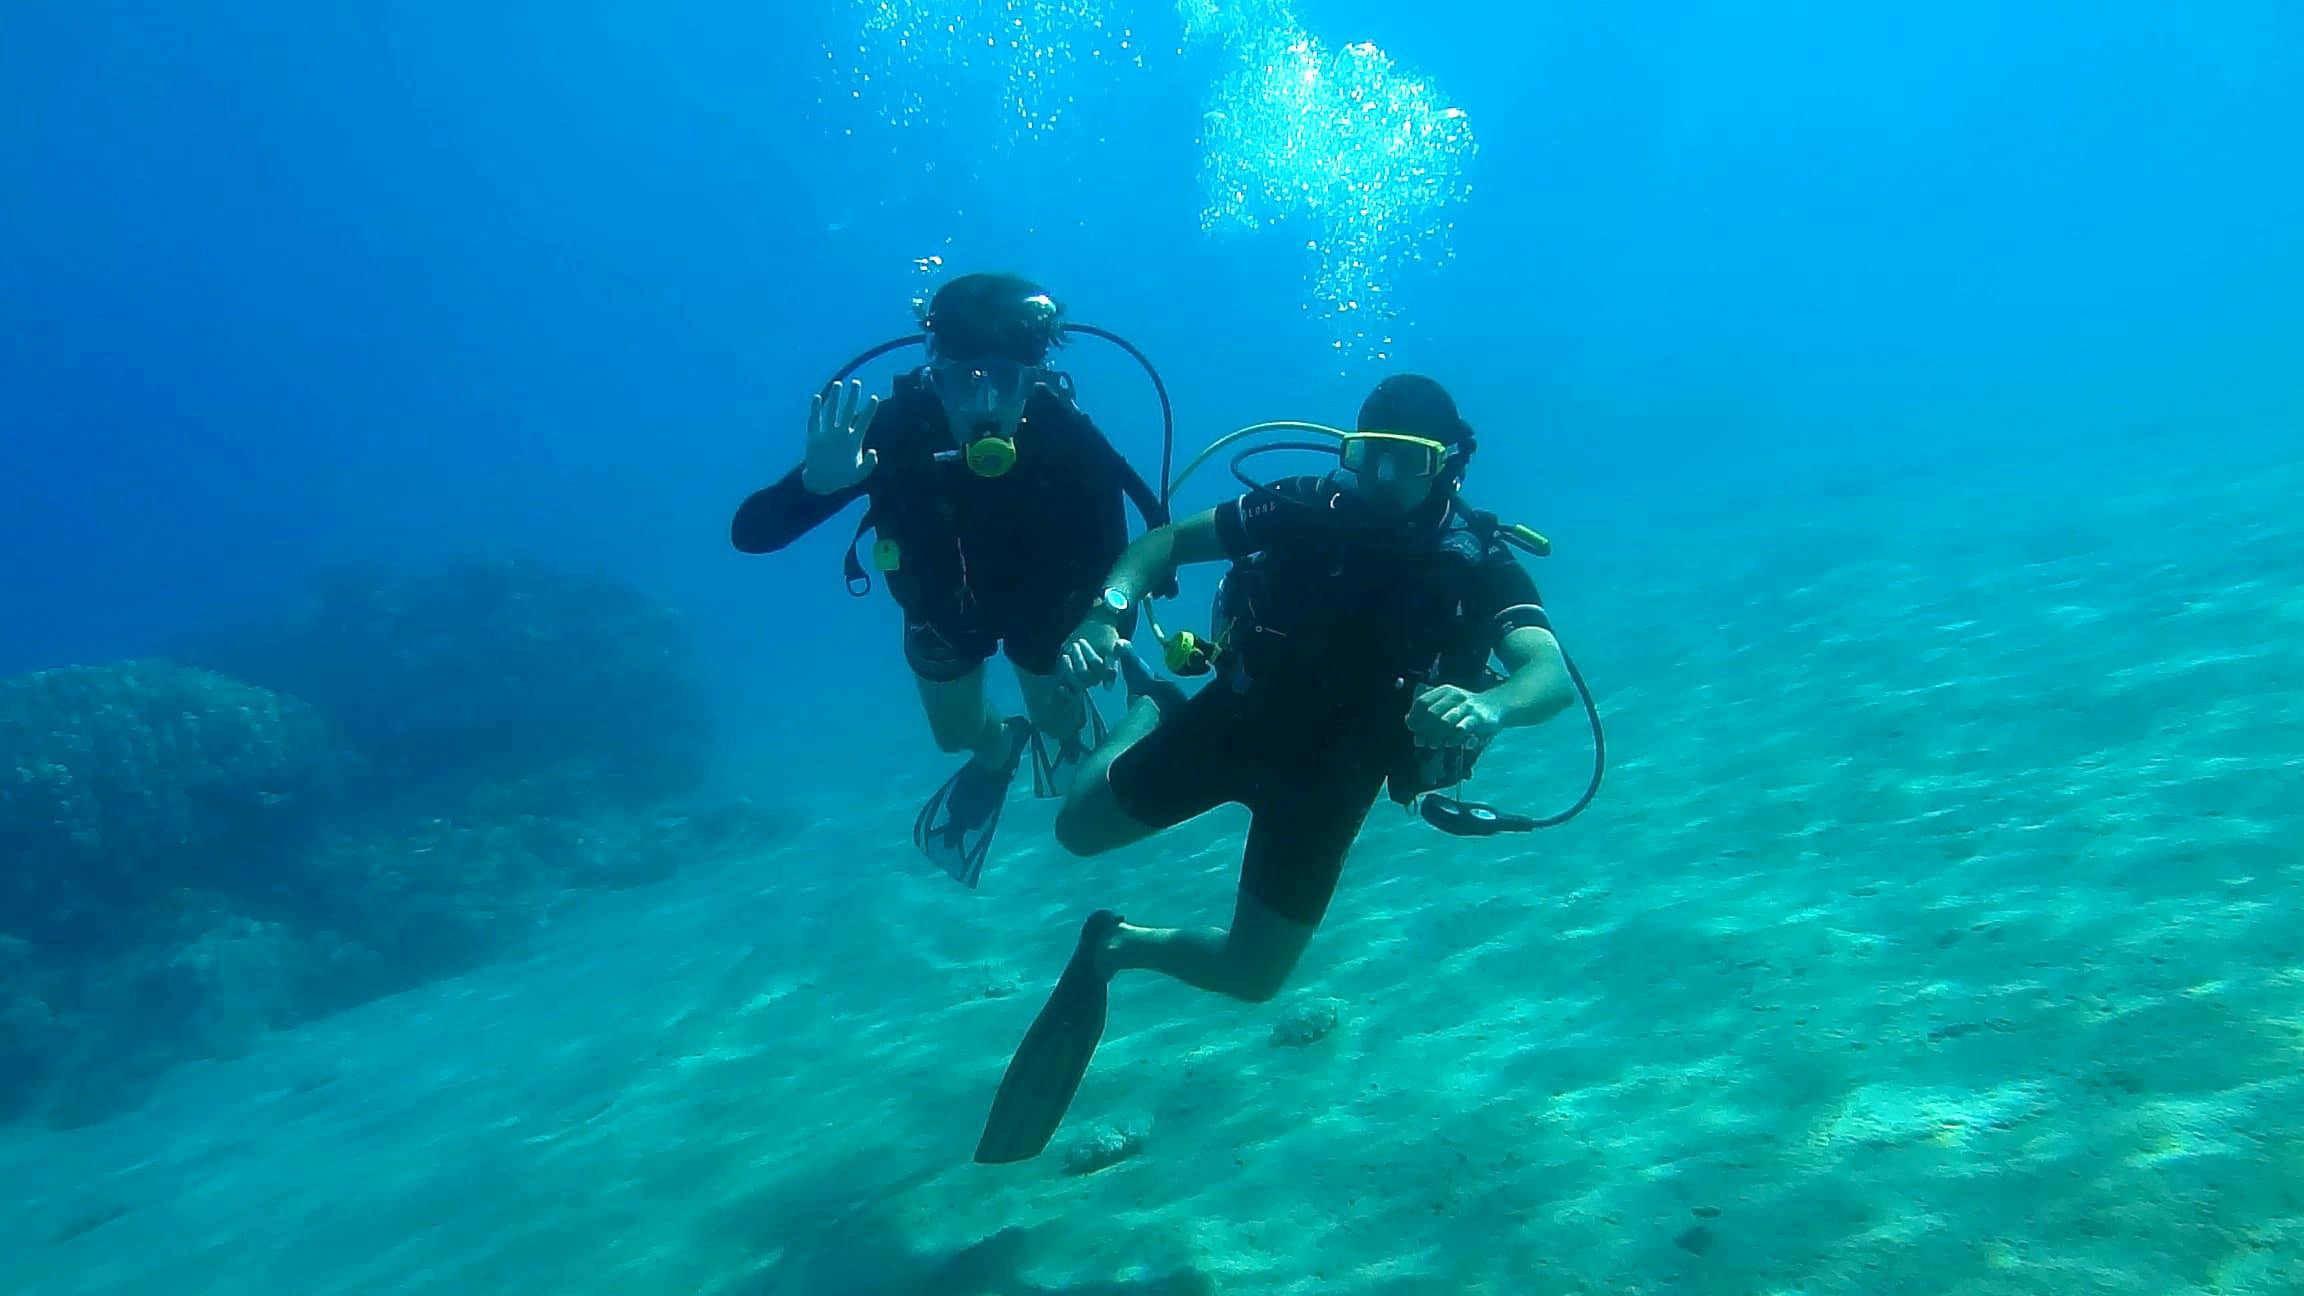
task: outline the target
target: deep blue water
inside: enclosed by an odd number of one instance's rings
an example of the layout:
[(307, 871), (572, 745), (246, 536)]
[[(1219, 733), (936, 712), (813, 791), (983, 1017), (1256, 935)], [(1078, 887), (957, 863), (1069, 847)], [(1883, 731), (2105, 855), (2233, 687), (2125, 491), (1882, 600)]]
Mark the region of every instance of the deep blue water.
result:
[[(1130, 7), (1157, 57), (1117, 95), (1078, 110), (1102, 138), (1004, 156), (961, 103), (928, 129), (844, 138), (817, 100), (843, 92), (823, 46), (854, 41), (846, 6), (149, 6), (101, 3), (13, 5), (0, 33), (0, 409), (12, 471), (0, 476), (6, 587), (0, 670), (137, 653), (173, 629), (277, 598), (313, 567), (346, 557), (506, 547), (607, 565), (691, 610), (741, 732), (819, 716), (771, 680), (822, 669), (860, 642), (894, 665), (889, 610), (844, 599), (832, 572), (838, 524), (782, 561), (739, 561), (721, 538), (732, 503), (793, 460), (804, 393), (849, 350), (904, 328), (914, 255), (1024, 270), (1149, 349), (1176, 391), (1187, 444), (1250, 416), (1342, 417), (1382, 365), (1337, 366), (1306, 312), (1288, 231), (1220, 241), (1198, 232), (1194, 142), (1207, 59), (1177, 55), (1165, 5)], [(1326, 41), (1374, 40), (1467, 108), (1480, 141), (1451, 265), (1398, 286), (1414, 331), (1398, 360), (1448, 380), (1491, 435), (1479, 486), (1556, 520), (1633, 515), (1668, 526), (1672, 501), (1815, 469), (1882, 477), (1928, 461), (1975, 473), (2169, 426), (2204, 430), (2185, 446), (2292, 429), (2304, 332), (2304, 171), (2295, 167), (2304, 23), (2291, 5), (1948, 5), (1880, 12), (1834, 5), (1451, 8), (1444, 21), (1394, 5), (1306, 2), (1300, 18)], [(1093, 408), (1140, 457), (1151, 449), (1148, 393), (1101, 356), (1081, 361)]]

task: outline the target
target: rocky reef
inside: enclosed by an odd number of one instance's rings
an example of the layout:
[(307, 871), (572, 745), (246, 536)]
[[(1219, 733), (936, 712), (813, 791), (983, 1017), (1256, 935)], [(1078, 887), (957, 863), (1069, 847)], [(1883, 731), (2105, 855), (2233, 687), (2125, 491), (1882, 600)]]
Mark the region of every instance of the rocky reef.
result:
[(339, 789), (343, 766), (316, 711), (301, 702), (209, 672), (161, 662), (132, 662), (111, 666), (58, 669), (0, 681), (0, 854), (9, 864), (0, 877), (0, 929), (43, 950), (96, 950), (132, 937), (120, 915), (178, 887), (267, 888), (277, 884), (276, 865), (310, 838)]
[(555, 785), (552, 795), (623, 806), (643, 806), (690, 790), (704, 771), (711, 735), (706, 701), (692, 674), (690, 639), (679, 615), (628, 584), (597, 574), (510, 558), (460, 558), (409, 569), (348, 568), (327, 574), (293, 609), (181, 645), (174, 655), (301, 699), (325, 714), (335, 734), (366, 765), (370, 798), (457, 809), (478, 788), (542, 780)]
[(661, 880), (694, 860), (745, 848), (777, 830), (772, 810), (746, 801), (698, 800), (711, 737), (678, 619), (626, 585), (524, 563), (461, 561), (414, 572), (334, 576), (295, 610), (181, 647), (199, 666), (152, 659), (44, 671), (0, 683), (0, 1121), (32, 1115), (70, 1125), (132, 1106), (167, 1069), (188, 1059), (233, 1055), (261, 1035), (499, 957), (584, 894)]

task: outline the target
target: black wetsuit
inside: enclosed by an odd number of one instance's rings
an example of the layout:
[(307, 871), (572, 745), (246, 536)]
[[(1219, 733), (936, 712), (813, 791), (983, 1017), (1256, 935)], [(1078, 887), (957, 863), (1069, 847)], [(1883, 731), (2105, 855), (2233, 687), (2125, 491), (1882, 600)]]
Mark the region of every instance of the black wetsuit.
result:
[(1066, 636), (1077, 626), (1128, 540), (1124, 501), (1132, 473), (1093, 422), (1068, 399), (1043, 388), (1031, 395), (1015, 436), (1017, 463), (1002, 477), (978, 477), (960, 460), (944, 408), (914, 375), (904, 375), (875, 415), (864, 442), (879, 458), (868, 480), (843, 492), (819, 496), (805, 489), (799, 468), (747, 499), (736, 514), (730, 538), (744, 553), (773, 553), (867, 495), (869, 520), (881, 541), (894, 543), (899, 564), (885, 575), (890, 591), (905, 612), (905, 659), (918, 677), (942, 683), (964, 678), (1000, 646), (1018, 667), (1036, 674), (1051, 674)]
[(1282, 916), (1309, 925), (1322, 920), (1347, 851), (1387, 779), (1402, 802), (1417, 792), (1419, 757), (1406, 721), (1414, 696), (1437, 682), (1479, 687), (1493, 646), (1513, 628), (1545, 625), (1536, 586), (1510, 550), (1454, 512), (1411, 526), (1354, 520), (1350, 502), (1323, 478), (1298, 478), (1275, 486), (1291, 503), (1252, 493), (1217, 508), (1217, 533), (1235, 563), (1219, 599), (1219, 618), (1231, 617), (1221, 676), (1110, 765), (1109, 782), (1121, 806), (1140, 823), (1164, 829), (1227, 802), (1251, 810), (1240, 888)]

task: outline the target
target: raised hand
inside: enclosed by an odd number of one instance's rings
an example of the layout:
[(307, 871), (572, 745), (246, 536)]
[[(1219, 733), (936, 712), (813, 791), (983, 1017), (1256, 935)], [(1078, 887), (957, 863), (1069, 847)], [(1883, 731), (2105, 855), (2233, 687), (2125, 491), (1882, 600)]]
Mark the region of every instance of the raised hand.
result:
[(825, 496), (851, 488), (867, 479), (878, 463), (877, 451), (864, 446), (866, 435), (881, 399), (875, 394), (858, 410), (861, 383), (853, 380), (843, 386), (836, 384), (811, 399), (802, 482), (807, 490)]

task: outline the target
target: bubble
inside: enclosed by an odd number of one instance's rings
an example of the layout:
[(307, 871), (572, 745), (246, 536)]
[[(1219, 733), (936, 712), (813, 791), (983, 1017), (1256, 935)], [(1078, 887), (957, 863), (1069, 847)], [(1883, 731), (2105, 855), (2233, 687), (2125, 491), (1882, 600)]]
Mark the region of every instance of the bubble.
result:
[[(1206, 95), (1200, 129), (1200, 225), (1211, 236), (1247, 235), (1288, 222), (1302, 229), (1310, 312), (1331, 324), (1338, 347), (1368, 358), (1385, 356), (1403, 321), (1392, 302), (1400, 282), (1421, 268), (1450, 259), (1455, 210), (1470, 197), (1466, 172), (1477, 151), (1469, 117), (1428, 79), (1402, 68), (1371, 42), (1330, 47), (1304, 29), (1287, 0), (1177, 0), (1178, 53), (1214, 49), (1221, 73)], [(1133, 115), (1124, 80), (1146, 65), (1139, 34), (1118, 16), (1124, 0), (847, 0), (857, 20), (854, 55), (825, 51), (843, 93), (828, 96), (862, 116), (843, 130), (955, 130), (992, 152), (1007, 153), (1074, 136), (1088, 149)]]
[(866, 111), (882, 125), (898, 129), (932, 125), (981, 129), (990, 145), (1011, 149), (1058, 128), (1081, 105), (1102, 99), (1098, 86), (1073, 74), (1084, 67), (1111, 65), (1113, 48), (1127, 49), (1126, 28), (1117, 42), (1107, 28), (1114, 6), (1106, 0), (850, 0), (861, 36), (854, 57), (840, 73)]
[[(1179, 9), (1188, 37), (1222, 42), (1230, 67), (1212, 91), (1204, 117), (1203, 228), (1212, 233), (1251, 231), (1292, 218), (1315, 223), (1304, 245), (1312, 257), (1311, 289), (1321, 317), (1341, 326), (1346, 315), (1380, 325), (1398, 319), (1390, 298), (1403, 271), (1451, 257), (1452, 211), (1470, 195), (1465, 172), (1477, 149), (1465, 110), (1447, 103), (1428, 81), (1403, 71), (1374, 43), (1353, 43), (1332, 51), (1302, 29), (1284, 0), (1250, 0), (1246, 3), (1184, 0)], [(1338, 336), (1338, 344), (1380, 359), (1387, 345), (1358, 323)]]

